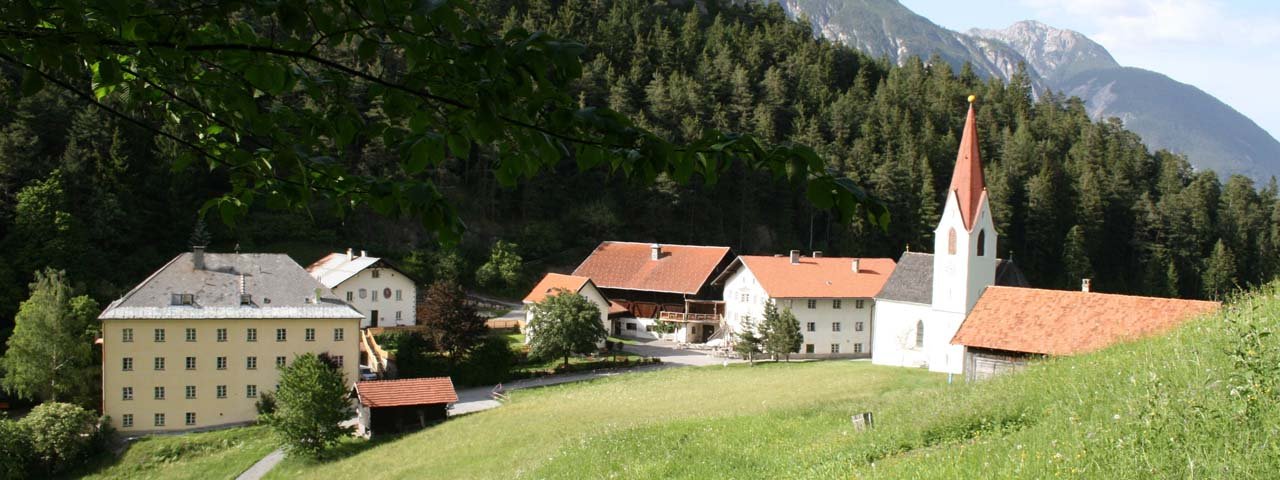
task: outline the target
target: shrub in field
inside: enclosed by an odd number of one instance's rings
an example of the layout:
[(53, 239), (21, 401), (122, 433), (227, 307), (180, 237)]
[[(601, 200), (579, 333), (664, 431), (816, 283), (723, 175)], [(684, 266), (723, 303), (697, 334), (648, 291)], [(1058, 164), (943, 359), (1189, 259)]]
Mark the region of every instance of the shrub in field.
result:
[(64, 471), (81, 463), (96, 451), (100, 441), (96, 415), (74, 404), (50, 402), (39, 405), (18, 422), (19, 427), (29, 434), (30, 450), (36, 461), (44, 471), (51, 473)]

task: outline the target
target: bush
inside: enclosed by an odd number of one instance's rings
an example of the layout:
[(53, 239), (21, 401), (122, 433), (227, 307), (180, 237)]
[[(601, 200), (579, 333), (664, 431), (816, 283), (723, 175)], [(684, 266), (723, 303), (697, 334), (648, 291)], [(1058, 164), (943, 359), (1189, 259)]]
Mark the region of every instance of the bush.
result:
[(27, 478), (33, 467), (32, 449), (30, 441), (30, 434), (19, 422), (6, 418), (0, 417), (0, 443), (0, 480), (20, 479)]
[(515, 364), (516, 354), (510, 348), (506, 339), (499, 336), (489, 336), (470, 352), (465, 361), (460, 365), (456, 374), (457, 382), (464, 385), (483, 385), (499, 383), (509, 379), (511, 367)]
[(268, 423), (283, 440), (288, 451), (306, 454), (315, 457), (350, 433), (351, 428), (339, 425), (355, 414), (348, 396), (349, 386), (341, 370), (334, 368), (326, 359), (310, 353), (299, 356), (290, 364), (280, 369), (280, 382), (275, 394), (278, 403), (275, 413), (266, 417)]
[(91, 412), (73, 404), (61, 403), (45, 403), (38, 406), (28, 415), (17, 423), (30, 434), (30, 449), (36, 460), (46, 472), (59, 472), (78, 465), (95, 453), (101, 443), (96, 421), (97, 417)]
[(258, 400), (255, 403), (255, 407), (260, 417), (264, 416), (268, 416), (275, 413), (277, 405), (276, 403), (275, 396), (270, 392), (265, 391), (260, 393)]
[(431, 343), (424, 335), (416, 333), (409, 333), (398, 337), (400, 343), (394, 359), (398, 378), (415, 378), (439, 376), (448, 376), (449, 366), (446, 358), (434, 352)]

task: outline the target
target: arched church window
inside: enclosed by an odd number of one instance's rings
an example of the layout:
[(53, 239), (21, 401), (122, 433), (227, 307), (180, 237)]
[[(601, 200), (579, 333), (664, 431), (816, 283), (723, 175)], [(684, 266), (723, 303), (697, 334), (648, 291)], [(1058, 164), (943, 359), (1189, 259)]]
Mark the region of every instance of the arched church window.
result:
[(955, 229), (951, 228), (948, 233), (948, 254), (953, 255), (956, 253), (957, 238)]
[(977, 256), (985, 256), (985, 229), (981, 229), (977, 237)]
[(924, 326), (922, 320), (918, 320), (917, 324), (916, 333), (916, 348), (922, 348), (924, 341)]

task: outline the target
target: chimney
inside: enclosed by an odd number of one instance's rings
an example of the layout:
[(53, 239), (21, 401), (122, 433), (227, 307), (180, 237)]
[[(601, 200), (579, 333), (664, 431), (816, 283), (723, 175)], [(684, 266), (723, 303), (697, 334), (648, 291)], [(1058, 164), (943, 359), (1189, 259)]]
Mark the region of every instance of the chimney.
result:
[(821, 251), (815, 251), (812, 253), (812, 257), (815, 258), (821, 258), (823, 254), (823, 252)]
[(1091, 279), (1085, 278), (1086, 279), (1082, 279), (1082, 287), (1081, 291), (1087, 293), (1091, 291)]
[(353, 249), (349, 247), (346, 251), (346, 256), (348, 261), (354, 260), (353, 259)]
[(367, 252), (365, 250), (361, 250), (360, 253), (360, 257), (365, 257), (367, 256)]
[(790, 263), (793, 265), (797, 265), (801, 262), (799, 260), (800, 258), (800, 250), (790, 250)]
[(192, 246), (192, 260), (193, 266), (195, 270), (204, 270), (205, 268), (204, 254), (205, 246)]
[(661, 244), (657, 243), (650, 244), (651, 256), (651, 260), (659, 260), (661, 256)]
[(852, 272), (856, 273), (860, 273), (860, 259), (856, 258), (854, 258), (851, 263), (851, 266)]

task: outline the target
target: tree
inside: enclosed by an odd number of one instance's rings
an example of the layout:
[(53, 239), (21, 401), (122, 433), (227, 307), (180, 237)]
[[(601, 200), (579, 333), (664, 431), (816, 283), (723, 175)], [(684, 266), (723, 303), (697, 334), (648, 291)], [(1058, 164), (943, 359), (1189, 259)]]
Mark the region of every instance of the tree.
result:
[(487, 335), (488, 331), (484, 320), (470, 303), (464, 290), (457, 283), (442, 281), (433, 284), (429, 287), (423, 300), (423, 324), (426, 328), (426, 334), (435, 348), (447, 354), (451, 365), (460, 361), (467, 352)]
[(742, 319), (741, 331), (737, 336), (736, 342), (734, 344), (734, 351), (748, 359), (751, 366), (754, 366), (754, 356), (761, 351), (760, 347), (762, 342), (761, 338), (756, 334), (754, 322), (748, 316)]
[(790, 354), (799, 352), (803, 339), (798, 320), (788, 307), (780, 312), (773, 302), (766, 303), (763, 322), (761, 328), (762, 345), (765, 351), (777, 358), (781, 355), (788, 363)]
[(1221, 298), (1237, 286), (1237, 267), (1234, 255), (1220, 238), (1215, 245), (1211, 254), (1205, 263), (1202, 285), (1204, 290), (1204, 295), (1210, 298)]
[(284, 441), (288, 450), (313, 456), (317, 456), (327, 448), (338, 443), (341, 438), (350, 434), (353, 429), (339, 425), (354, 415), (349, 393), (349, 386), (343, 372), (324, 358), (313, 353), (306, 353), (296, 357), (292, 362), (280, 368), (279, 386), (275, 393), (276, 411), (267, 416), (267, 422)]
[(540, 358), (563, 358), (563, 366), (568, 367), (570, 355), (591, 353), (598, 350), (598, 344), (606, 339), (608, 334), (601, 320), (601, 313), (598, 307), (584, 296), (573, 292), (561, 291), (556, 294), (547, 296), (543, 301), (532, 306), (534, 315), (527, 327), (530, 350), (533, 356)]
[(1082, 279), (1092, 278), (1093, 272), (1088, 254), (1086, 241), (1083, 229), (1079, 224), (1071, 228), (1065, 240), (1062, 263), (1066, 276), (1067, 286), (1080, 285)]
[(31, 476), (29, 470), (32, 465), (33, 455), (30, 440), (30, 432), (21, 424), (0, 414), (0, 438), (5, 439), (0, 444), (0, 480), (19, 480)]
[(499, 239), (492, 247), (488, 261), (481, 266), (476, 272), (476, 280), (480, 285), (498, 289), (502, 291), (508, 291), (517, 284), (521, 276), (523, 260), (517, 252), (517, 245)]
[(32, 453), (48, 473), (55, 473), (80, 464), (96, 451), (99, 430), (94, 413), (76, 405), (56, 402), (47, 402), (39, 405), (18, 422), (28, 434)]
[(43, 401), (74, 401), (92, 403), (97, 368), (92, 348), (95, 332), (94, 323), (98, 310), (97, 302), (86, 296), (74, 296), (63, 272), (47, 269), (36, 273), (35, 281), (31, 285), (31, 297), (20, 305), (13, 334), (7, 342), (7, 349), (0, 363), (5, 373), (2, 384), (6, 390), (21, 397)]

